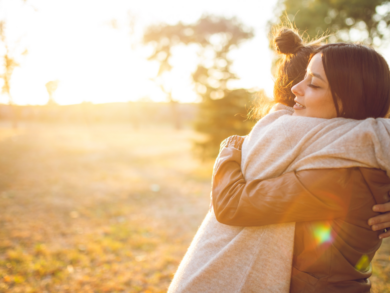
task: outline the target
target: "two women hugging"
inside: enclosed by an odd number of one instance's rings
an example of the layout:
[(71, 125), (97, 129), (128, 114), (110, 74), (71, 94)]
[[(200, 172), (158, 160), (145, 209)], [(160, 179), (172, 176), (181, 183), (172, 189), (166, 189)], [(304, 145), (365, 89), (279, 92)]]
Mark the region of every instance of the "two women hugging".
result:
[[(278, 52), (284, 55), (279, 67), (274, 89), (275, 105), (267, 115), (258, 121), (247, 137), (233, 136), (224, 141), (214, 167), (212, 187), (212, 209), (206, 216), (181, 263), (169, 288), (170, 292), (370, 292), (371, 261), (383, 241), (379, 238), (390, 235), (384, 228), (390, 227), (389, 214), (380, 216), (372, 210), (374, 205), (388, 203), (390, 187), (390, 120), (385, 118), (390, 109), (390, 71), (385, 59), (373, 49), (362, 45), (341, 43), (321, 45), (317, 42), (305, 44), (297, 33), (290, 29), (280, 29), (274, 40)], [(378, 223), (372, 227), (367, 222), (372, 217)]]

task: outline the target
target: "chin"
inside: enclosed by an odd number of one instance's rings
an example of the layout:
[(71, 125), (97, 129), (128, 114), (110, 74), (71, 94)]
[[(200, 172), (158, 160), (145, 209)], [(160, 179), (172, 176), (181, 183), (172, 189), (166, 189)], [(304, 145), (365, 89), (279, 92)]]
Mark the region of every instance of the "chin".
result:
[(292, 116), (305, 116), (303, 112), (302, 114), (302, 110), (297, 110), (299, 111), (295, 110), (294, 109), (294, 114), (293, 112)]

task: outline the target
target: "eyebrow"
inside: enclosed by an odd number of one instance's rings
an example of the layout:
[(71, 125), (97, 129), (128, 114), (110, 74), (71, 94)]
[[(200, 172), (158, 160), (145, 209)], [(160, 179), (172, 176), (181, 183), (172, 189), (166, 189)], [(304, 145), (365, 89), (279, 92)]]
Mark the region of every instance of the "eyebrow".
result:
[(309, 75), (311, 75), (320, 79), (325, 82), (325, 81), (321, 76), (321, 75), (317, 73), (309, 72)]

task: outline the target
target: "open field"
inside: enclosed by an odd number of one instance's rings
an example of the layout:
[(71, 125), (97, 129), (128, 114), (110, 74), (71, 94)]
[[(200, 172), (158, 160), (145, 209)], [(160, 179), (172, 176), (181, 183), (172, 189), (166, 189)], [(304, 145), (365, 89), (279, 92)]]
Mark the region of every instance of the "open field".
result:
[[(0, 292), (165, 292), (180, 261), (208, 209), (212, 162), (203, 163), (192, 157), (191, 140), (197, 136), (190, 130), (173, 131), (169, 127), (147, 128), (135, 132), (129, 125), (91, 125), (68, 126), (61, 124), (27, 124), (14, 131), (7, 125), (0, 126)], [(390, 292), (390, 239), (386, 239), (373, 265), (373, 292)]]

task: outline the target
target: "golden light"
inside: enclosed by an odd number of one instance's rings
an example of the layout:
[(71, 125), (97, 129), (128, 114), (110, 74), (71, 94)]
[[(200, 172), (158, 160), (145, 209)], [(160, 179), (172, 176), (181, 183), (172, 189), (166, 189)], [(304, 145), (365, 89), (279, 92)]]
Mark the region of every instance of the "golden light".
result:
[[(49, 80), (59, 80), (59, 86), (53, 98), (60, 104), (70, 104), (88, 101), (96, 103), (137, 100), (146, 96), (155, 101), (166, 101), (166, 96), (151, 79), (156, 75), (157, 65), (147, 59), (151, 49), (141, 44), (143, 29), (151, 24), (162, 22), (175, 23), (179, 21), (194, 22), (205, 13), (238, 17), (247, 25), (256, 28), (256, 37), (233, 52), (231, 57), (234, 61), (234, 70), (241, 79), (231, 84), (235, 88), (264, 88), (271, 95), (273, 85), (270, 70), (271, 65), (265, 26), (275, 1), (266, 4), (255, 1), (245, 1), (245, 5), (232, 2), (228, 5), (222, 1), (200, 1), (184, 4), (178, 0), (159, 1), (155, 0), (134, 2), (122, 0), (103, 1), (81, 0), (62, 1), (58, 0), (29, 0), (25, 5), (21, 2), (9, 0), (2, 2), (7, 11), (8, 27), (8, 35), (15, 39), (19, 37), (23, 40), (21, 46), (28, 48), (28, 55), (20, 59), (20, 66), (15, 69), (12, 79), (12, 97), (17, 104), (44, 104), (49, 100), (45, 85)], [(172, 88), (174, 99), (183, 102), (194, 102), (198, 99), (193, 90), (191, 73), (196, 66), (197, 56), (195, 48), (177, 48), (172, 61), (174, 68), (167, 79), (166, 85)], [(129, 15), (133, 16), (134, 26), (131, 34)], [(8, 103), (8, 96), (2, 95), (0, 102)], [(172, 7), (183, 13), (174, 13)]]
[[(237, 17), (246, 25), (255, 28), (255, 37), (231, 52), (230, 56), (233, 61), (233, 69), (240, 79), (229, 84), (233, 88), (265, 89), (267, 95), (272, 96), (273, 80), (270, 72), (272, 55), (268, 47), (267, 30), (266, 25), (272, 16), (277, 0), (267, 1), (248, 0), (241, 2), (216, 0), (212, 1), (148, 0), (143, 1), (105, 0), (96, 1), (90, 0), (31, 0), (25, 1), (3, 0), (1, 4), (0, 19), (7, 17), (8, 35), (12, 43), (20, 41), (20, 45), (28, 50), (27, 56), (19, 58), (20, 67), (16, 68), (12, 80), (12, 96), (17, 104), (45, 104), (49, 98), (44, 85), (51, 80), (61, 80), (54, 99), (60, 104), (69, 104), (90, 101), (96, 103), (137, 100), (146, 97), (154, 101), (166, 101), (166, 96), (151, 79), (156, 75), (157, 65), (146, 60), (152, 49), (141, 44), (143, 31), (148, 25), (165, 22), (172, 24), (179, 22), (193, 23), (205, 14), (221, 15), (227, 17)], [(198, 99), (192, 88), (191, 74), (196, 65), (197, 55), (193, 48), (177, 48), (172, 62), (174, 66), (166, 86), (173, 88), (173, 98), (182, 102), (194, 102)], [(0, 94), (0, 102), (8, 103), (8, 97)], [(382, 52), (388, 60), (390, 51), (383, 48)]]

